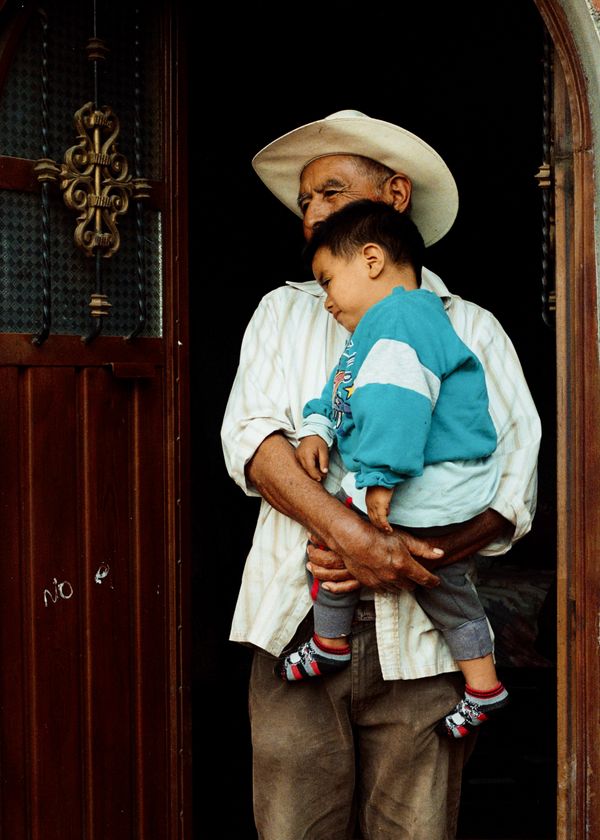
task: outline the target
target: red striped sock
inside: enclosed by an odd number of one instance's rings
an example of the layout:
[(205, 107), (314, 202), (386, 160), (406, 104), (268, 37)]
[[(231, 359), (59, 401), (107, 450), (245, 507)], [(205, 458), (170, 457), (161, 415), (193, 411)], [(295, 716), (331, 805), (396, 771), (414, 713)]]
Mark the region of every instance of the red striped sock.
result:
[(344, 647), (336, 647), (327, 645), (327, 643), (320, 639), (318, 639), (316, 635), (313, 635), (313, 642), (316, 647), (325, 653), (329, 655), (346, 655), (350, 653), (351, 649), (349, 645), (345, 645)]
[(465, 686), (465, 698), (477, 704), (483, 710), (496, 708), (500, 708), (508, 702), (508, 692), (502, 683), (498, 682), (494, 688), (489, 690), (484, 690), (476, 689), (468, 685)]

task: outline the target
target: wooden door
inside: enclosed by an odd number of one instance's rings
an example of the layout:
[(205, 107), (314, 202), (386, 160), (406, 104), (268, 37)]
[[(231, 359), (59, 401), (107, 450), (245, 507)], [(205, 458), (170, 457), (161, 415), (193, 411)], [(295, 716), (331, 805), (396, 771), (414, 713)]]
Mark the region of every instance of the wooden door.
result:
[[(183, 735), (186, 703), (181, 582), (186, 567), (184, 547), (186, 435), (185, 358), (187, 346), (181, 289), (185, 273), (181, 147), (174, 147), (180, 102), (177, 5), (120, 3), (57, 2), (39, 8), (32, 4), (0, 3), (0, 531), (2, 535), (0, 603), (0, 837), (39, 840), (159, 840), (186, 836), (183, 804), (189, 763)], [(127, 213), (117, 216), (119, 249), (106, 259), (99, 243), (88, 255), (73, 242), (78, 213), (65, 206), (59, 178), (43, 187), (34, 176), (34, 161), (42, 157), (62, 165), (67, 149), (79, 143), (72, 115), (89, 101), (95, 109), (110, 106), (120, 120), (118, 151), (153, 188), (141, 211), (133, 200)], [(108, 315), (90, 315), (89, 300), (100, 289), (111, 305)], [(86, 45), (91, 35), (103, 39), (111, 51), (93, 60)], [(117, 237), (114, 230), (92, 228), (92, 235)]]

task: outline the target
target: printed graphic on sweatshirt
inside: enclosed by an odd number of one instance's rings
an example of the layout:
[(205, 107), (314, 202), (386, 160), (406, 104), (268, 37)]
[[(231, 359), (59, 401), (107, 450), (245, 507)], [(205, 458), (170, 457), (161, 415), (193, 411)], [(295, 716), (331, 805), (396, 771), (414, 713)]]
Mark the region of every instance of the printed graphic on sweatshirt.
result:
[(332, 392), (332, 406), (334, 427), (339, 430), (345, 416), (350, 417), (352, 416), (349, 400), (354, 390), (353, 374), (351, 370), (354, 364), (356, 352), (352, 352), (353, 342), (350, 336), (340, 360), (346, 366), (338, 370), (334, 376)]

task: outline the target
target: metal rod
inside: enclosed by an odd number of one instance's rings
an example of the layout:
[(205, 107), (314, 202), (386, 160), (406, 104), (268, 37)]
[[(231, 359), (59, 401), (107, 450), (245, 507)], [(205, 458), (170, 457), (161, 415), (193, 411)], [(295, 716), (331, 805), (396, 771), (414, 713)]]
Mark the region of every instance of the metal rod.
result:
[[(95, 295), (101, 295), (103, 291), (103, 285), (100, 248), (98, 245), (95, 252)], [(103, 317), (98, 315), (93, 318), (93, 326), (83, 339), (84, 343), (87, 344), (94, 340), (102, 332), (103, 324)], [(99, 109), (99, 79), (98, 60), (93, 58), (94, 106), (95, 110)], [(97, 7), (96, 0), (93, 0), (93, 38), (97, 39)], [(97, 217), (101, 213), (98, 207), (96, 211)], [(95, 135), (100, 131), (96, 126)], [(95, 139), (97, 142), (97, 135)]]
[[(94, 96), (94, 101), (95, 109), (99, 109), (99, 74), (98, 61), (94, 59), (93, 64)], [(95, 40), (97, 37), (97, 11), (96, 0), (93, 0), (93, 36)]]
[[(49, 336), (51, 327), (51, 310), (52, 306), (51, 289), (50, 219), (49, 194), (49, 182), (43, 181), (41, 187), (42, 229), (42, 325), (40, 330), (32, 339), (33, 344), (41, 346)], [(41, 75), (42, 89), (42, 155), (45, 159), (49, 157), (49, 90), (48, 67), (48, 18), (45, 10), (39, 8), (42, 34), (42, 71)]]
[[(554, 329), (554, 319), (552, 313), (552, 308), (554, 293), (551, 287), (551, 278), (553, 270), (553, 260), (551, 231), (552, 221), (553, 195), (552, 184), (548, 184), (546, 188), (542, 189), (542, 267), (541, 288), (542, 320), (549, 328)], [(551, 38), (546, 29), (544, 35), (543, 68), (543, 116), (542, 139), (542, 151), (544, 163), (550, 165), (551, 147), (551, 117), (552, 73)]]
[[(97, 316), (93, 318), (94, 323), (91, 329), (83, 339), (84, 343), (87, 344), (96, 338), (102, 332), (103, 324), (103, 316)], [(96, 294), (102, 294), (102, 279), (101, 258), (102, 260), (100, 249), (97, 249), (95, 254), (96, 284)]]
[[(137, 308), (137, 324), (131, 333), (127, 337), (128, 341), (136, 338), (145, 327), (147, 320), (147, 310), (144, 250), (144, 214), (140, 201), (137, 201), (135, 210), (136, 234), (136, 272), (138, 297)], [(141, 104), (141, 44), (140, 9), (136, 6), (135, 13), (134, 61), (134, 174), (136, 178), (141, 178), (142, 174)]]

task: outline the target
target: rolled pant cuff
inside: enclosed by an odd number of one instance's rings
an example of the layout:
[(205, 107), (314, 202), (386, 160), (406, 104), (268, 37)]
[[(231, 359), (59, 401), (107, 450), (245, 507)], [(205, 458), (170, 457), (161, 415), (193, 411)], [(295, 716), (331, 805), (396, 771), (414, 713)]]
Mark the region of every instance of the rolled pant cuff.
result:
[(493, 649), (493, 645), (486, 617), (483, 617), (467, 622), (457, 628), (443, 629), (443, 635), (455, 660), (467, 660), (479, 658), (490, 654)]

